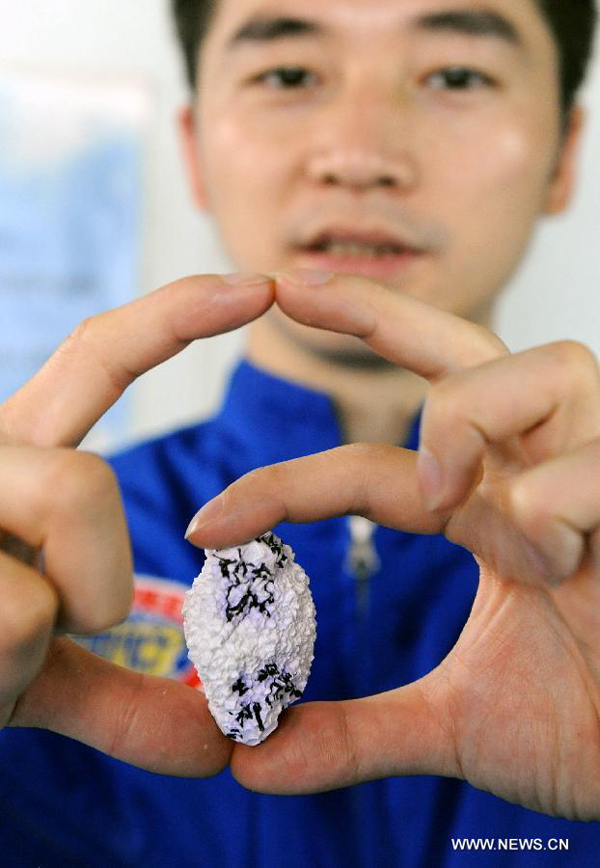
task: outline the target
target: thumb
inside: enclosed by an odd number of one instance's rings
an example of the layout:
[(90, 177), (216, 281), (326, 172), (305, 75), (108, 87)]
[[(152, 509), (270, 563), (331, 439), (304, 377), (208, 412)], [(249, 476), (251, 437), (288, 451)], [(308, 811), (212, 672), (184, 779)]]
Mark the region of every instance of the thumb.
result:
[(296, 794), (320, 792), (388, 776), (426, 774), (461, 777), (449, 731), (437, 711), (431, 675), (402, 688), (365, 698), (339, 702), (311, 702), (285, 711), (276, 732), (258, 747), (235, 745), (230, 766), (234, 775), (243, 786), (263, 793)]
[(151, 677), (112, 664), (81, 648), (67, 638), (54, 640), (43, 669), (18, 701), (10, 722), (11, 726), (45, 728), (80, 741), (122, 761), (155, 772), (172, 775), (205, 777), (217, 774), (228, 765), (232, 744), (218, 729), (208, 710), (205, 698), (201, 693), (181, 683), (165, 678)]

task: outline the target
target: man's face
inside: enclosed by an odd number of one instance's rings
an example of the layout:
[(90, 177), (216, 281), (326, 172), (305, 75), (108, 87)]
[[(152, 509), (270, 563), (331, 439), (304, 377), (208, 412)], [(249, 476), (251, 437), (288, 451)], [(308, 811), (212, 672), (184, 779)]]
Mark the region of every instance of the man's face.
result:
[(302, 0), (222, 0), (203, 45), (193, 124), (196, 190), (200, 203), (214, 214), (227, 252), (239, 270), (271, 272), (298, 266), (367, 275), (443, 308), (474, 319), (481, 319), (519, 261), (538, 215), (564, 206), (570, 183), (570, 150), (561, 147), (556, 46), (533, 0)]

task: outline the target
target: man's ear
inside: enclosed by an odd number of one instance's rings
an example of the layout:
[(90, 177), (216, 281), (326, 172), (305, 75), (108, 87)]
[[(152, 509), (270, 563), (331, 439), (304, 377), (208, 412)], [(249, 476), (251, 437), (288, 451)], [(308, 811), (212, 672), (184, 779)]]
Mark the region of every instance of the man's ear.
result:
[(203, 181), (195, 134), (195, 123), (193, 110), (191, 106), (186, 106), (178, 112), (178, 126), (181, 149), (187, 176), (195, 203), (199, 209), (204, 211), (209, 210), (209, 206)]
[(543, 213), (549, 216), (557, 215), (563, 212), (569, 204), (575, 187), (577, 155), (585, 120), (585, 112), (583, 108), (577, 105), (571, 110), (566, 128), (563, 134), (557, 163), (554, 169), (544, 206)]

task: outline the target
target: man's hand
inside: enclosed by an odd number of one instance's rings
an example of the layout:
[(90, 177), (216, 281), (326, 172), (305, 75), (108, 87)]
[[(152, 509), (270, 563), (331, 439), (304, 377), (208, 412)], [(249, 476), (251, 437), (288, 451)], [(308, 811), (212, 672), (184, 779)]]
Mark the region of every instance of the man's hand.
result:
[(596, 359), (585, 347), (566, 341), (513, 355), (488, 331), (361, 279), (339, 278), (316, 290), (280, 278), (276, 296), (282, 311), (300, 322), (360, 336), (378, 353), (432, 381), (424, 409), (419, 454), (384, 445), (354, 445), (258, 470), (239, 480), (202, 512), (190, 540), (201, 546), (219, 547), (245, 541), (284, 520), (310, 521), (340, 514), (359, 514), (386, 525), (421, 534), (441, 533), (473, 552), (480, 567), (480, 584), (471, 615), (454, 649), (438, 667), (421, 680), (382, 695), (338, 703), (311, 703), (287, 710), (277, 732), (258, 748), (235, 747), (231, 766), (239, 781), (256, 790), (285, 793), (319, 791), (383, 776), (426, 773), (463, 778), (508, 800), (545, 813), (581, 819), (600, 819), (600, 383)]
[(172, 680), (149, 677), (118, 667), (88, 653), (60, 633), (88, 634), (104, 630), (127, 616), (133, 587), (129, 541), (117, 484), (109, 466), (96, 456), (75, 450), (76, 444), (137, 376), (177, 353), (193, 340), (231, 330), (261, 315), (273, 302), (273, 288), (268, 277), (249, 285), (231, 285), (214, 276), (183, 279), (134, 302), (86, 321), (71, 335), (36, 376), (0, 408), (0, 725), (43, 727), (71, 736), (125, 761), (162, 773), (202, 776), (218, 773), (228, 763), (232, 745), (218, 730), (200, 693)]

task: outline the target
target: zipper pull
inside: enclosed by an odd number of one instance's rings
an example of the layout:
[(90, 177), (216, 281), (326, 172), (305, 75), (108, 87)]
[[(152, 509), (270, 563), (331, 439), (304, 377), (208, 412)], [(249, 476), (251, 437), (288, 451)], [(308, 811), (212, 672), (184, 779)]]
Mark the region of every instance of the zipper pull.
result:
[(358, 605), (359, 611), (364, 611), (367, 605), (369, 579), (380, 569), (380, 559), (373, 541), (373, 535), (377, 525), (373, 522), (361, 516), (349, 516), (350, 546), (345, 567), (353, 576), (355, 580)]

